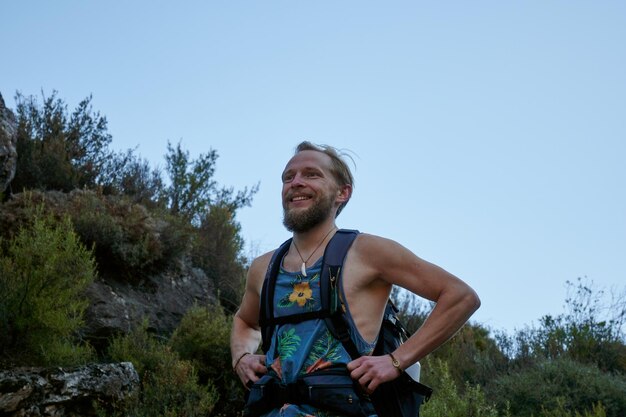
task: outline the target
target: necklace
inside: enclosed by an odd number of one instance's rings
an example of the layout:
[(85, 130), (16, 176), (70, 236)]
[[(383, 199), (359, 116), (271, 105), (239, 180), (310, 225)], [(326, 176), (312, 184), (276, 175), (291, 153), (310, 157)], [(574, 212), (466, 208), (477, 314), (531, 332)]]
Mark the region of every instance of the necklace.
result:
[(330, 234), (330, 233), (336, 229), (334, 225), (327, 233), (314, 250), (309, 256), (306, 260), (304, 258), (300, 252), (294, 240), (292, 242), (298, 254), (302, 261), (301, 270), (302, 275), (307, 278), (306, 269), (306, 263), (310, 260), (313, 255)]

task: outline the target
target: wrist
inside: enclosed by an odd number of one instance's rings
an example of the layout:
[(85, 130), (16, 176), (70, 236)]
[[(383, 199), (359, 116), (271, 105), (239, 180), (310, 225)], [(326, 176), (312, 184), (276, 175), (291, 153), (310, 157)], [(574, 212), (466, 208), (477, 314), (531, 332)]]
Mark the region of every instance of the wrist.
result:
[(398, 370), (401, 374), (403, 372), (403, 368), (402, 368), (400, 363), (391, 352), (388, 354), (391, 360), (392, 366)]
[(235, 371), (238, 365), (243, 358), (244, 357), (247, 355), (252, 354), (249, 352), (243, 352), (234, 363), (233, 367), (232, 367), (234, 372)]

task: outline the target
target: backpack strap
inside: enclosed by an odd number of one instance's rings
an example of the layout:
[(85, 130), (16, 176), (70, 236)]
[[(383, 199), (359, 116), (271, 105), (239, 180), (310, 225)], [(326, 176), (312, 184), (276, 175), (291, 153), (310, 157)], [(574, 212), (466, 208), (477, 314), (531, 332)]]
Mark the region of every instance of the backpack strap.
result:
[[(324, 307), (324, 294), (328, 294), (331, 299), (331, 315), (325, 319), (328, 328), (332, 335), (341, 342), (344, 348), (353, 360), (359, 358), (361, 355), (349, 333), (349, 325), (343, 307), (337, 308), (339, 292), (342, 274), (341, 269), (349, 248), (359, 232), (355, 230), (339, 230), (336, 235), (343, 232), (331, 247), (332, 240), (327, 247), (324, 262), (324, 268), (321, 279), (322, 287), (322, 303)], [(410, 335), (397, 317), (398, 309), (389, 298), (386, 305), (381, 330), (384, 325), (392, 325), (398, 336), (399, 344), (408, 339)], [(374, 352), (380, 355), (384, 354), (382, 331), (380, 332)], [(330, 288), (324, 292), (324, 283), (330, 284)]]
[(271, 317), (275, 317), (273, 313), (274, 309), (273, 301), (276, 282), (282, 260), (284, 256), (287, 252), (290, 246), (292, 240), (291, 238), (286, 241), (273, 253), (272, 258), (268, 266), (261, 293), (259, 323), (262, 333), (262, 349), (265, 354), (269, 349), (274, 328), (269, 322)]
[(342, 229), (337, 231), (327, 246), (325, 251), (321, 277), (321, 297), (322, 309), (330, 312), (329, 317), (325, 318), (326, 325), (333, 336), (340, 341), (350, 356), (355, 359), (361, 356), (356, 346), (350, 336), (348, 324), (346, 320), (344, 308), (340, 301), (340, 281), (342, 273), (342, 267), (349, 249), (359, 233), (357, 230), (352, 230)]

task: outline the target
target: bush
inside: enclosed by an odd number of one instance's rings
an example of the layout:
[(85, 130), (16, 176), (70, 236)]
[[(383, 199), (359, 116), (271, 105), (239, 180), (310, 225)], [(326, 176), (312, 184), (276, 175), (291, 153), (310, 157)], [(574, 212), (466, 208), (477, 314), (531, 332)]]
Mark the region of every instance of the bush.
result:
[(240, 235), (240, 225), (235, 221), (233, 209), (226, 204), (212, 206), (202, 218), (198, 233), (193, 245), (192, 256), (193, 263), (201, 268), (211, 281), (216, 292), (215, 296), (228, 313), (234, 313), (239, 306), (243, 293), (245, 281), (245, 260), (240, 255), (243, 245), (243, 241)]
[(128, 361), (132, 362), (141, 378), (141, 391), (139, 396), (133, 398), (125, 405), (125, 409), (120, 410), (120, 415), (131, 415), (137, 417), (166, 416), (170, 417), (181, 416), (207, 416), (212, 410), (220, 397), (212, 384), (204, 385), (199, 384), (196, 370), (190, 361), (180, 359), (179, 355), (166, 344), (159, 341), (146, 330), (148, 325), (145, 321), (144, 324), (126, 336), (115, 338), (109, 348), (109, 355), (113, 361)]
[(490, 336), (489, 331), (479, 325), (468, 323), (450, 340), (434, 352), (429, 355), (426, 360), (435, 358), (448, 363), (450, 375), (463, 392), (465, 384), (485, 386), (492, 380), (494, 375), (500, 374), (507, 368), (508, 360), (500, 350), (495, 342)]
[[(426, 382), (433, 386), (434, 392), (430, 401), (422, 406), (422, 411), (420, 414), (424, 417), (499, 417), (496, 407), (487, 403), (484, 393), (478, 385), (473, 386), (466, 384), (464, 388), (464, 393), (460, 393), (450, 373), (447, 363), (437, 359), (433, 359), (429, 364), (429, 370), (427, 374)], [(508, 411), (505, 410), (504, 416), (509, 416)]]
[(2, 242), (0, 252), (0, 351), (12, 364), (35, 365), (75, 365), (85, 363), (92, 355), (91, 347), (76, 342), (76, 333), (83, 324), (83, 313), (88, 304), (83, 292), (95, 277), (95, 265), (91, 253), (79, 241), (67, 216), (58, 222), (49, 216), (44, 216), (40, 208), (35, 210), (31, 225), (24, 225), (12, 239)]
[[(530, 416), (543, 408), (549, 410), (561, 407), (571, 412), (577, 411), (581, 412), (588, 411), (592, 404), (600, 402), (605, 409), (607, 417), (618, 417), (626, 415), (626, 376), (619, 374), (610, 374), (601, 372), (596, 366), (579, 363), (567, 358), (560, 358), (533, 364), (515, 373), (498, 378), (489, 389), (491, 398), (498, 406), (503, 407), (509, 402), (511, 411), (516, 416)], [(563, 404), (558, 403), (563, 400)]]
[(220, 306), (199, 307), (195, 306), (189, 310), (170, 339), (170, 346), (184, 359), (190, 360), (198, 370), (201, 382), (209, 382), (216, 387), (221, 399), (215, 409), (216, 415), (234, 416), (239, 414), (243, 407), (244, 392), (240, 380), (233, 372), (229, 372), (231, 365), (231, 359), (229, 345), (232, 318), (224, 314)]
[(547, 409), (542, 406), (542, 409), (538, 417), (607, 417), (606, 412), (604, 408), (600, 403), (596, 403), (592, 405), (591, 410), (585, 410), (582, 414), (577, 411), (571, 412), (565, 408), (565, 401), (562, 397), (556, 398), (556, 406), (551, 409)]
[(162, 259), (162, 246), (155, 220), (143, 206), (132, 203), (125, 198), (100, 196), (92, 192), (71, 192), (68, 210), (75, 225), (77, 232), (85, 243), (94, 245), (96, 256), (100, 269), (117, 273), (128, 279), (137, 279), (137, 275), (148, 271)]
[(518, 332), (512, 337), (502, 337), (499, 342), (501, 347), (513, 361), (513, 365), (519, 368), (527, 366), (534, 362), (565, 357), (579, 362), (597, 366), (603, 371), (626, 373), (626, 336), (624, 332), (624, 324), (626, 320), (626, 296), (622, 295), (607, 306), (603, 291), (593, 290), (592, 285), (585, 283), (581, 278), (576, 283), (568, 282), (568, 297), (566, 301), (566, 313), (556, 316), (545, 315), (541, 320), (539, 328), (527, 328)]
[[(435, 358), (447, 363), (449, 372), (457, 386), (463, 391), (466, 383), (484, 386), (493, 379), (494, 375), (506, 370), (508, 363), (508, 359), (502, 352), (494, 339), (490, 335), (489, 330), (477, 324), (467, 323), (462, 329), (447, 342), (435, 351), (428, 355), (423, 364)], [(433, 307), (417, 296), (406, 291), (393, 288), (392, 297), (395, 304), (400, 310), (399, 317), (409, 332), (415, 333), (423, 323)]]
[(135, 283), (139, 282), (144, 276), (172, 265), (189, 251), (192, 231), (191, 227), (181, 219), (157, 209), (150, 211), (142, 205), (132, 203), (126, 196), (105, 196), (92, 191), (75, 190), (70, 193), (32, 191), (15, 195), (11, 200), (0, 206), (0, 233), (6, 237), (14, 235), (21, 225), (28, 224), (32, 216), (32, 204), (41, 205), (46, 214), (58, 218), (69, 216), (80, 239), (88, 247), (93, 247), (96, 261), (100, 272)]
[(160, 170), (152, 168), (147, 160), (142, 158), (134, 153), (132, 149), (127, 151), (112, 153), (109, 159), (102, 169), (103, 174), (100, 181), (98, 189), (107, 195), (124, 195), (130, 197), (133, 203), (137, 203), (145, 205), (150, 208), (161, 207), (165, 207), (164, 194), (165, 189)]

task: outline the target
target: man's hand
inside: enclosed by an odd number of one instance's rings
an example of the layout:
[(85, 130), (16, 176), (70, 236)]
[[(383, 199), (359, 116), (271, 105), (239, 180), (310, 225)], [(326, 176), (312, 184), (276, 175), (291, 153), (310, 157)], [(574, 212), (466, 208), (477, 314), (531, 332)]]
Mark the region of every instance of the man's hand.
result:
[(358, 382), (367, 394), (372, 394), (379, 385), (392, 380), (400, 376), (401, 371), (393, 366), (392, 361), (388, 354), (383, 356), (363, 356), (347, 364), (347, 368), (350, 372), (351, 377)]
[(248, 388), (248, 383), (254, 383), (264, 374), (268, 372), (265, 363), (265, 355), (245, 354), (238, 362), (234, 370), (237, 374), (244, 385)]

